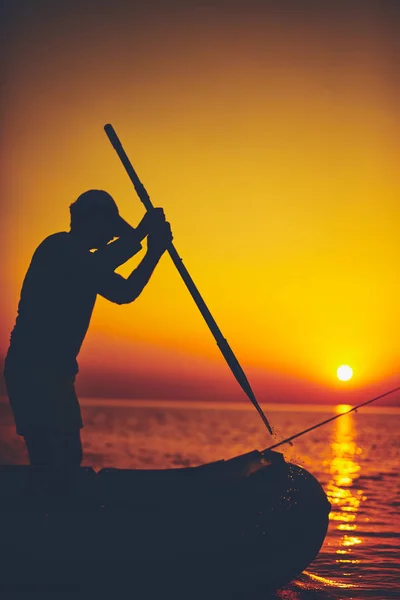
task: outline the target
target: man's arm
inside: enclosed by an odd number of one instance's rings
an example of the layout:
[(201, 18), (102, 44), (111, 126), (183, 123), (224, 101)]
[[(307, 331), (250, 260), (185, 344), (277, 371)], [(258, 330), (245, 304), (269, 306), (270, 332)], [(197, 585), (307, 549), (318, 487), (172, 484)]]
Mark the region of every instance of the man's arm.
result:
[(122, 218), (120, 219), (119, 230), (115, 232), (119, 239), (92, 253), (99, 265), (109, 270), (114, 271), (138, 252), (142, 249), (141, 241), (150, 233), (150, 231), (165, 222), (165, 216), (162, 208), (154, 208), (153, 211), (147, 212), (142, 219), (137, 228), (133, 227)]
[(96, 290), (98, 294), (111, 301), (118, 304), (127, 304), (133, 302), (140, 294), (148, 282), (163, 253), (171, 242), (173, 238), (169, 223), (165, 222), (155, 232), (148, 235), (148, 246), (146, 254), (138, 266), (132, 272), (127, 279), (115, 273), (102, 270), (97, 272)]
[(123, 264), (141, 250), (142, 247), (140, 235), (137, 230), (127, 224), (126, 231), (119, 236), (116, 240), (101, 248), (92, 253), (93, 257), (99, 265), (108, 270), (113, 271)]

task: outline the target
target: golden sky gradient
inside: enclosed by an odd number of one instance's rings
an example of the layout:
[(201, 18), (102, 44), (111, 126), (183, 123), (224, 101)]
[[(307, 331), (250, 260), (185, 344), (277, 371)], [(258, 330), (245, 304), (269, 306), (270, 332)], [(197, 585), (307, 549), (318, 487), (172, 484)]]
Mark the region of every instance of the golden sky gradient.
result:
[[(118, 158), (103, 131), (104, 123), (112, 123), (155, 205), (163, 207), (172, 226), (177, 249), (221, 329), (232, 346), (260, 401), (347, 402), (399, 385), (400, 337), (398, 123), (396, 12), (391, 3), (357, 2), (193, 2), (57, 1), (20, 2), (6, 12), (3, 57), (1, 210), (2, 296), (0, 355), (4, 356), (15, 317), (22, 280), (36, 246), (50, 233), (69, 229), (69, 205), (83, 190), (101, 188), (113, 194), (125, 219), (136, 225), (144, 210)], [(99, 298), (79, 360), (78, 391), (85, 395), (219, 399), (246, 399), (222, 359), (213, 339), (167, 254), (139, 299), (132, 305), (118, 306)], [(336, 368), (347, 363), (355, 370), (352, 381), (337, 382)], [(141, 255), (118, 269), (128, 275)]]

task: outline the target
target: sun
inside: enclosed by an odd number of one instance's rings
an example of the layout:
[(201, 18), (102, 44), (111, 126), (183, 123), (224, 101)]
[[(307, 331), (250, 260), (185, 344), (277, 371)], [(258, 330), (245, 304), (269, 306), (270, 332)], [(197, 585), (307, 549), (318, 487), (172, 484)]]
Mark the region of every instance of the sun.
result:
[(347, 365), (341, 365), (337, 370), (337, 376), (340, 381), (347, 381), (351, 379), (353, 375), (353, 371), (351, 367)]

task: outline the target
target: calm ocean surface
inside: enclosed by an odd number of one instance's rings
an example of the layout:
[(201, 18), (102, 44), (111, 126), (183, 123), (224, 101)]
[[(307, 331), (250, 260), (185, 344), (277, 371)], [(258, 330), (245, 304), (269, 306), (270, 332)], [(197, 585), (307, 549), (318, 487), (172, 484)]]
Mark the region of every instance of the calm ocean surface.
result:
[[(345, 600), (349, 599), (387, 600), (400, 597), (400, 483), (399, 476), (400, 454), (400, 409), (375, 406), (344, 416), (296, 440), (293, 447), (284, 446), (285, 458), (306, 467), (322, 484), (332, 504), (332, 510), (328, 534), (318, 557), (298, 580), (276, 594), (274, 598), (284, 600)], [(93, 466), (96, 470), (106, 466), (125, 468), (160, 468), (195, 465), (237, 455), (255, 449), (261, 450), (271, 445), (271, 440), (251, 405), (224, 405), (200, 403), (174, 403), (96, 400), (81, 400), (85, 428), (81, 431), (85, 455), (83, 464)], [(327, 408), (302, 406), (274, 407), (265, 408), (279, 440), (293, 434), (348, 408), (344, 406)], [(22, 440), (16, 436), (8, 406), (2, 403), (0, 425), (0, 460), (1, 464), (24, 463), (27, 459)]]

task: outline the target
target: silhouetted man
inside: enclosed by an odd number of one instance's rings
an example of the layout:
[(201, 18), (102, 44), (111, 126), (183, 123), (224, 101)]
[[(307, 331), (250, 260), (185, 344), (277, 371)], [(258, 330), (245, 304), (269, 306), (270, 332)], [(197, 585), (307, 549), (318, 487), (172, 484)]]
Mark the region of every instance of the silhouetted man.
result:
[[(15, 419), (17, 434), (24, 437), (31, 464), (64, 467), (80, 466), (82, 458), (80, 430), (83, 426), (79, 404), (74, 387), (75, 377), (79, 370), (77, 358), (90, 321), (97, 294), (114, 303), (123, 304), (134, 302), (148, 282), (160, 258), (172, 240), (172, 234), (162, 209), (158, 208), (146, 214), (136, 229), (121, 218), (113, 198), (106, 191), (90, 190), (81, 195), (70, 207), (71, 220), (70, 231), (56, 233), (43, 240), (34, 253), (23, 283), (16, 321), (10, 337), (10, 343), (5, 362), (4, 374), (10, 403)], [(142, 261), (126, 279), (113, 271), (141, 249), (141, 241), (147, 236), (147, 251)]]

